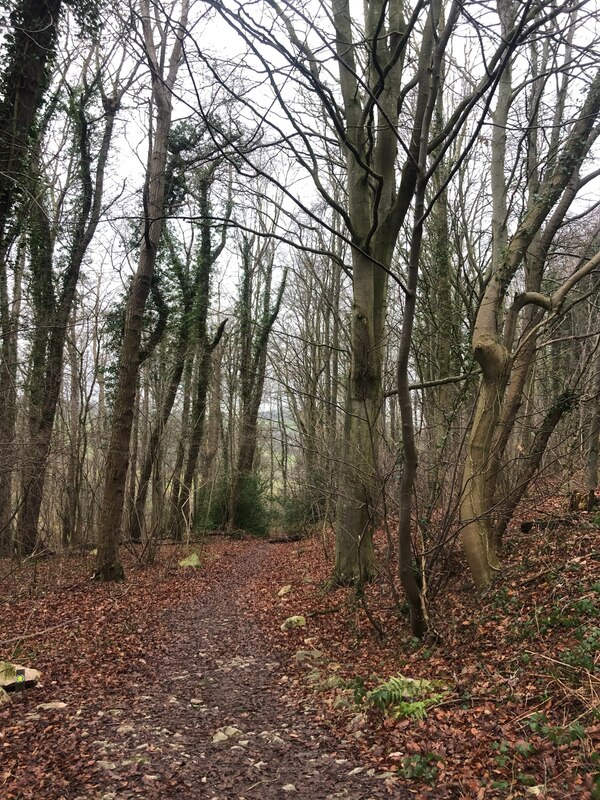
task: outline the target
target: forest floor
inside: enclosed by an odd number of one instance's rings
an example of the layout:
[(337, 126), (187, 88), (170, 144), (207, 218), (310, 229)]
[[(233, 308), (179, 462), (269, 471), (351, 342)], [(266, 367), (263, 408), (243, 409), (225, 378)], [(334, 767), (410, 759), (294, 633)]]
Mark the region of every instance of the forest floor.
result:
[[(0, 709), (0, 797), (4, 800), (171, 798), (206, 798), (214, 800), (374, 798), (599, 798), (600, 713), (599, 708), (600, 589), (598, 531), (594, 515), (581, 515), (576, 524), (511, 533), (502, 581), (482, 598), (473, 593), (457, 555), (455, 576), (433, 605), (431, 622), (436, 635), (423, 644), (411, 639), (404, 616), (397, 612), (390, 583), (381, 575), (361, 600), (349, 589), (326, 590), (331, 542), (319, 537), (286, 545), (211, 537), (201, 548), (201, 568), (178, 567), (184, 548), (164, 544), (153, 567), (140, 568), (130, 556), (125, 584), (105, 586), (91, 583), (92, 555), (58, 556), (19, 566), (0, 560), (0, 657), (41, 670), (42, 685), (13, 695), (13, 703)], [(408, 698), (393, 714), (381, 709), (390, 698), (381, 682), (398, 675), (441, 683), (418, 685), (428, 697)], [(284, 619), (303, 614), (307, 626), (282, 632)]]

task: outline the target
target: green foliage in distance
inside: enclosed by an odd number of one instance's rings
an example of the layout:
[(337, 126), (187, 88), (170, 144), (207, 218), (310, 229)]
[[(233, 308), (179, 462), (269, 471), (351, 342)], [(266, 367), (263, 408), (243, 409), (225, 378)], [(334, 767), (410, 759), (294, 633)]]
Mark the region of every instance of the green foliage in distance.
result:
[[(238, 500), (232, 522), (235, 530), (242, 531), (257, 537), (266, 537), (269, 533), (271, 518), (266, 502), (264, 485), (256, 474), (241, 475)], [(194, 527), (200, 531), (223, 529), (227, 525), (231, 490), (230, 480), (221, 478), (214, 486), (206, 486), (201, 489), (199, 494)]]

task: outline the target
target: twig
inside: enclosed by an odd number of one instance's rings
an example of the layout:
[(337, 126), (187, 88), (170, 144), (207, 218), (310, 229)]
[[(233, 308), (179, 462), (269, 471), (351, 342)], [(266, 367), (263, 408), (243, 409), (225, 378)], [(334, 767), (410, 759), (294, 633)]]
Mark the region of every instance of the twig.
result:
[(338, 605), (330, 608), (324, 609), (320, 609), (307, 612), (304, 616), (310, 617), (329, 614), (330, 613), (336, 613), (343, 610), (346, 604), (342, 603)]
[(375, 630), (378, 635), (382, 640), (386, 638), (385, 633), (383, 627), (379, 621), (375, 617), (372, 613), (368, 606), (364, 595), (361, 595), (360, 600), (361, 605), (368, 619), (372, 626)]
[(22, 641), (26, 639), (37, 637), (63, 627), (80, 622), (79, 618), (75, 618), (48, 628), (28, 634), (25, 634), (0, 641), (0, 646)]

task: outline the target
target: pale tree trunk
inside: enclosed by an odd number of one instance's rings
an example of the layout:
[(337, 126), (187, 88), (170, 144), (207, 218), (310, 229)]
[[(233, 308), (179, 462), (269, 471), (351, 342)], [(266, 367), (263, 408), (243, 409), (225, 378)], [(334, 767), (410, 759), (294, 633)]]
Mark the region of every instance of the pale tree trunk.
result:
[(69, 443), (67, 457), (66, 479), (63, 489), (63, 496), (61, 516), (62, 540), (63, 547), (67, 547), (75, 541), (77, 529), (79, 513), (80, 464), (81, 422), (81, 379), (79, 357), (74, 319), (76, 309), (75, 305), (70, 328), (70, 335), (67, 341), (69, 376), (67, 402)]
[(213, 355), (213, 366), (211, 380), (210, 394), (208, 404), (208, 418), (206, 434), (203, 445), (200, 474), (202, 485), (208, 484), (214, 471), (214, 463), (218, 452), (222, 422), (222, 412), (221, 408), (222, 400), (222, 367), (223, 349), (219, 346)]
[[(492, 163), (492, 189), (495, 200), (493, 226), (495, 239), (492, 274), (483, 297), (474, 327), (473, 354), (482, 369), (481, 384), (468, 444), (463, 480), (463, 493), (461, 505), (462, 542), (475, 585), (482, 588), (490, 582), (499, 565), (492, 538), (492, 518), (497, 470), (494, 455), (494, 444), (501, 412), (501, 405), (516, 355), (510, 353), (498, 328), (506, 291), (532, 245), (532, 256), (537, 253), (537, 234), (555, 209), (547, 227), (540, 235), (543, 240), (547, 233), (550, 240), (544, 243), (543, 254), (547, 252), (557, 228), (556, 217), (564, 217), (579, 187), (578, 173), (594, 138), (594, 126), (600, 111), (600, 73), (597, 73), (591, 84), (580, 115), (574, 122), (566, 141), (557, 157), (554, 169), (547, 173), (538, 190), (531, 198), (513, 236), (506, 243), (506, 188), (504, 184), (504, 167), (505, 151), (501, 123), (495, 126), (501, 130), (495, 134)], [(582, 262), (572, 275), (548, 297), (531, 290), (515, 300), (519, 310), (533, 305), (555, 316), (559, 314), (568, 292), (593, 269), (600, 259), (596, 257)], [(508, 108), (510, 87), (507, 80), (506, 87), (501, 86), (498, 103)], [(519, 346), (527, 345), (522, 339)]]
[(172, 479), (171, 491), (169, 500), (167, 525), (170, 535), (175, 538), (179, 536), (180, 528), (184, 523), (180, 519), (180, 500), (183, 478), (183, 472), (187, 445), (190, 427), (190, 414), (192, 402), (192, 386), (194, 370), (194, 359), (193, 354), (188, 354), (184, 370), (183, 398), (180, 433)]
[(149, 63), (152, 81), (152, 95), (155, 111), (149, 158), (144, 193), (144, 228), (137, 269), (129, 292), (120, 358), (118, 379), (107, 459), (101, 517), (98, 532), (98, 550), (96, 578), (105, 581), (121, 581), (125, 576), (119, 557), (119, 542), (121, 529), (133, 414), (140, 357), (144, 310), (151, 286), (162, 229), (165, 200), (165, 174), (168, 136), (171, 129), (172, 93), (182, 57), (182, 44), (187, 22), (189, 1), (182, 0), (180, 18), (174, 33), (175, 40), (169, 57), (166, 52), (169, 29), (166, 24), (161, 34), (158, 53), (155, 44), (149, 0), (142, 0), (140, 5), (145, 51)]
[[(476, 585), (485, 585), (499, 565), (490, 535), (494, 470), (490, 460), (493, 437), (509, 372), (508, 354), (497, 338), (498, 317), (504, 293), (498, 266), (507, 247), (507, 191), (505, 174), (506, 134), (512, 91), (512, 71), (509, 63), (500, 78), (496, 107), (492, 115), (493, 123), (490, 173), (492, 201), (492, 264), (493, 274), (476, 319), (473, 341), (473, 356), (482, 368), (482, 377), (468, 444), (462, 484), (461, 515), (462, 528), (461, 537), (463, 548)], [(514, 3), (510, 0), (498, 0), (498, 9), (503, 35), (513, 27)]]

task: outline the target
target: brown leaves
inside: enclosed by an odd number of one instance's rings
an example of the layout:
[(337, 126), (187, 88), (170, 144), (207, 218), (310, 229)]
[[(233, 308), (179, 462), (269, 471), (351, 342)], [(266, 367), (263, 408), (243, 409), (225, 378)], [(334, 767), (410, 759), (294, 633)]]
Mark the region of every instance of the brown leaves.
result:
[[(507, 553), (507, 581), (484, 598), (476, 598), (467, 581), (458, 580), (430, 613), (440, 640), (434, 645), (413, 643), (405, 620), (395, 612), (388, 585), (383, 581), (367, 587), (367, 606), (383, 624), (387, 639), (382, 642), (350, 589), (323, 590), (330, 571), (319, 540), (269, 545), (252, 542), (213, 541), (200, 570), (178, 570), (181, 548), (164, 546), (155, 566), (142, 571), (127, 564), (128, 583), (113, 587), (90, 583), (91, 558), (51, 558), (0, 583), (0, 641), (44, 631), (4, 647), (0, 655), (42, 670), (44, 686), (23, 694), (0, 713), (0, 794), (4, 800), (28, 797), (52, 800), (70, 793), (93, 797), (108, 785), (145, 798), (177, 796), (177, 791), (195, 791), (184, 771), (161, 762), (160, 771), (143, 760), (156, 757), (155, 742), (138, 721), (146, 718), (146, 687), (161, 679), (168, 724), (184, 713), (178, 704), (168, 705), (170, 657), (184, 635), (172, 619), (185, 616), (206, 592), (234, 578), (238, 562), (250, 552), (257, 565), (234, 591), (245, 613), (260, 624), (260, 645), (273, 654), (280, 648), (289, 655), (269, 677), (280, 703), (271, 712), (283, 717), (291, 710), (304, 720), (323, 721), (346, 751), (359, 752), (364, 766), (393, 773), (377, 784), (392, 797), (439, 798), (501, 798), (529, 796), (528, 784), (543, 785), (554, 800), (589, 794), (591, 786), (589, 754), (600, 744), (600, 727), (586, 714), (593, 688), (591, 671), (563, 665), (581, 643), (578, 632), (593, 623), (596, 532), (572, 528), (514, 536), (514, 554)], [(360, 677), (366, 690), (400, 672), (408, 676), (445, 681), (454, 691), (421, 722), (392, 716), (355, 704), (354, 690)], [(284, 634), (279, 628), (284, 619), (304, 614), (308, 625)], [(573, 720), (584, 728), (583, 738), (560, 739)], [(216, 620), (217, 635), (226, 641), (231, 619)], [(113, 758), (112, 744), (133, 752), (133, 760)], [(320, 651), (319, 662), (295, 658), (297, 651)], [(296, 722), (289, 738), (300, 746), (306, 734)], [(230, 641), (231, 656), (253, 646), (251, 642)], [(66, 702), (60, 711), (37, 709), (39, 703)], [(226, 775), (222, 785), (236, 786), (235, 776)], [(544, 566), (544, 580), (528, 580)], [(137, 723), (132, 728), (127, 719), (135, 711)], [(294, 588), (278, 597), (282, 585)], [(431, 763), (428, 753), (443, 760)]]
[[(600, 744), (597, 730), (586, 717), (586, 745), (565, 751), (539, 732), (532, 731), (527, 721), (537, 710), (548, 716), (550, 728), (564, 726), (586, 711), (573, 694), (566, 705), (563, 698), (547, 698), (552, 685), (552, 672), (522, 658), (528, 646), (556, 654), (573, 646), (572, 629), (559, 626), (540, 634), (535, 624), (548, 608), (556, 605), (557, 586), (561, 587), (563, 606), (572, 597), (580, 596), (595, 578), (588, 553), (596, 545), (580, 531), (570, 526), (554, 531), (550, 542), (547, 532), (531, 533), (515, 542), (514, 566), (506, 569), (511, 578), (494, 594), (482, 599), (474, 595), (466, 574), (430, 613), (441, 641), (436, 647), (413, 645), (406, 621), (397, 618), (384, 581), (367, 587), (367, 604), (384, 626), (388, 638), (382, 643), (349, 589), (321, 591), (332, 567), (324, 560), (320, 541), (302, 542), (302, 557), (297, 557), (297, 545), (273, 546), (271, 558), (246, 592), (248, 604), (257, 595), (274, 598), (282, 584), (295, 586), (284, 608), (307, 616), (311, 644), (341, 665), (339, 672), (349, 682), (359, 677), (372, 689), (374, 675), (383, 680), (400, 672), (418, 677), (443, 680), (456, 687), (454, 695), (421, 723), (369, 713), (357, 742), (365, 758), (376, 764), (383, 756), (391, 770), (399, 762), (388, 754), (418, 754), (444, 751), (443, 767), (438, 771), (438, 783), (432, 787), (413, 777), (410, 788), (416, 797), (472, 797), (499, 798), (529, 796), (528, 783), (533, 780), (548, 787), (553, 800), (588, 793), (591, 785), (590, 762), (584, 754)], [(356, 711), (331, 701), (324, 692), (316, 697), (328, 710), (329, 725), (341, 730)], [(280, 603), (275, 598), (268, 609), (257, 608), (267, 635), (289, 649), (276, 630)], [(299, 706), (315, 693), (301, 665), (294, 665), (302, 680), (290, 684), (289, 698)], [(546, 580), (530, 584), (522, 563), (530, 563), (533, 576), (544, 563)], [(499, 753), (492, 744), (507, 741), (508, 753)], [(565, 566), (565, 552), (578, 554)], [(330, 607), (337, 607), (336, 615), (319, 613)], [(304, 581), (307, 575), (316, 580), (316, 585)], [(462, 787), (457, 794), (451, 787)]]

